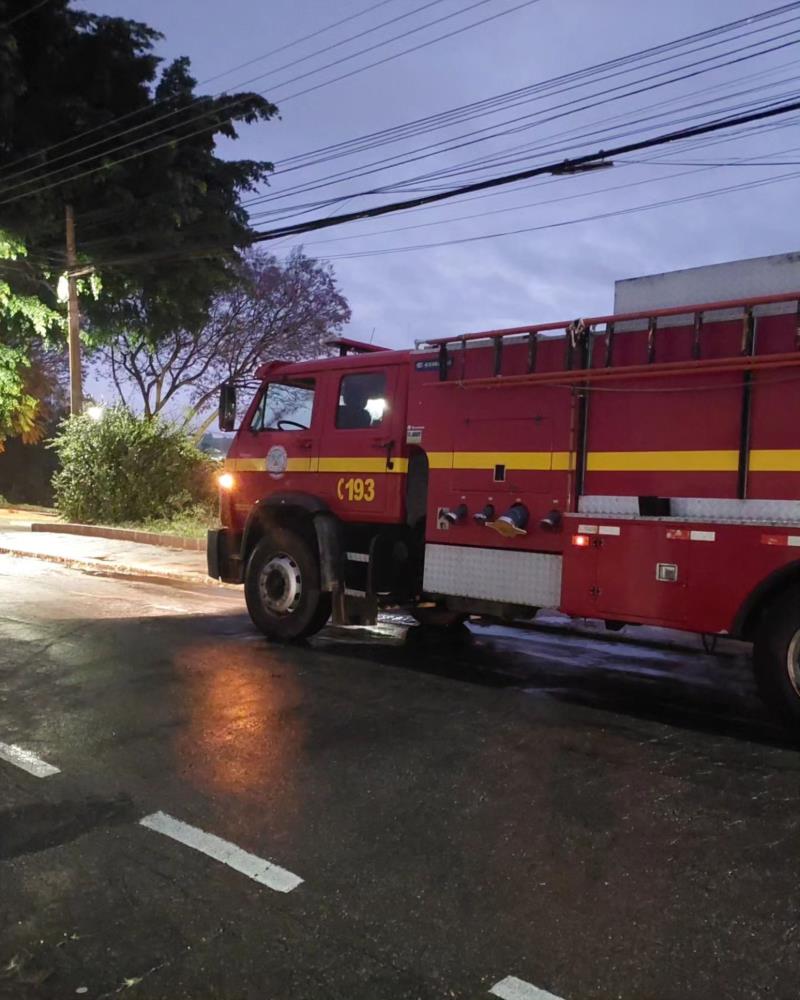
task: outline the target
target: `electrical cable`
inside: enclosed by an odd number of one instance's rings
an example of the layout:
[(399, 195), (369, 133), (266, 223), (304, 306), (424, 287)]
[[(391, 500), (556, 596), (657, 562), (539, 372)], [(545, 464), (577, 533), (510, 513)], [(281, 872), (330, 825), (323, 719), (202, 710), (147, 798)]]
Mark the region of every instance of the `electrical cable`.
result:
[[(33, 180), (41, 180), (49, 176), (53, 176), (56, 174), (65, 170), (70, 170), (84, 162), (88, 162), (92, 159), (96, 158), (97, 155), (107, 155), (105, 154), (96, 154), (96, 157), (91, 157), (84, 161), (80, 161), (76, 164), (73, 164), (66, 168), (61, 168), (60, 170), (52, 172), (52, 174), (47, 174), (41, 175)], [(395, 40), (400, 37), (404, 37), (417, 31), (424, 27), (429, 26), (432, 24), (439, 23), (439, 21), (445, 20), (454, 15), (447, 15), (442, 18), (440, 18), (423, 26), (413, 29), (398, 36), (394, 39), (390, 39), (389, 41)], [(495, 17), (504, 16), (505, 14), (513, 12), (521, 7), (529, 5), (531, 3), (538, 2), (538, 0), (525, 0), (527, 1), (510, 10), (504, 11), (497, 15), (494, 15)], [(359, 68), (353, 72), (357, 72), (362, 72), (366, 69), (371, 68), (375, 65), (378, 65), (390, 59), (406, 53), (404, 52), (402, 53), (398, 53), (383, 60), (378, 61), (378, 63), (372, 64), (368, 66)], [(353, 75), (352, 72), (350, 73), (344, 74), (332, 81), (326, 81), (325, 84), (316, 85), (313, 87), (300, 93), (306, 93), (310, 90), (318, 89), (318, 86), (327, 85), (331, 83), (349, 76)], [(144, 155), (149, 152), (152, 152), (159, 148), (163, 148), (163, 145), (167, 145), (172, 144), (172, 140), (170, 140), (170, 143), (163, 144), (160, 146), (153, 147), (153, 148), (149, 150), (143, 151), (138, 155)], [(21, 182), (21, 183), (17, 185), (13, 185), (5, 190), (9, 191), (13, 190), (16, 188), (34, 182), (32, 181)], [(776, 10), (780, 13), (784, 13), (787, 9), (791, 9), (797, 4), (790, 4), (778, 9)], [(301, 75), (301, 77), (297, 77), (292, 79), (298, 79), (304, 76), (311, 75), (316, 72), (320, 72), (320, 68)], [(367, 49), (361, 51), (361, 53), (355, 53), (354, 55), (362, 54), (363, 52), (368, 51), (374, 48), (387, 43), (379, 43), (375, 46), (372, 46)], [(424, 47), (425, 44), (433, 44), (434, 42), (442, 40), (443, 37), (449, 37), (447, 36), (443, 36), (426, 43), (418, 47)], [(344, 61), (352, 57), (348, 56), (343, 59), (327, 65), (327, 66), (321, 68), (327, 68), (330, 66), (334, 65), (338, 62)], [(479, 1), (471, 6), (478, 6), (487, 1), (488, 0), (477, 0)], [(769, 14), (775, 16), (774, 12), (763, 12), (761, 16), (762, 18)], [(195, 132), (196, 133), (192, 133), (188, 136), (179, 137), (178, 140), (179, 142), (181, 138), (190, 138), (192, 135), (199, 134)], [(470, 27), (476, 25), (472, 25), (458, 30), (466, 30)], [(190, 119), (189, 121), (182, 124), (188, 124), (192, 121), (198, 119)], [(126, 144), (128, 146), (137, 144), (134, 142)], [(9, 199), (7, 199), (0, 203), (1, 204), (7, 203)], [(127, 158), (116, 162), (126, 162)], [(68, 178), (64, 180), (65, 183), (73, 178)], [(78, 177), (85, 176), (85, 171), (83, 174), (79, 174)], [(290, 95), (290, 97), (299, 96), (299, 93), (294, 95)], [(202, 115), (198, 117), (207, 117), (208, 112), (206, 115)], [(198, 131), (206, 131), (207, 127)], [(23, 197), (27, 195), (27, 191), (26, 193), (19, 197)], [(748, 34), (752, 34), (756, 32), (748, 32)], [(289, 98), (280, 99), (284, 101)], [(737, 25), (742, 22), (735, 22)], [(745, 48), (749, 48), (753, 47), (752, 45)], [(709, 58), (719, 58), (719, 56), (714, 57)], [(253, 82), (251, 81), (246, 81), (246, 83)], [(155, 133), (155, 135), (162, 134), (160, 133)], [(493, 18), (489, 18), (485, 20), (490, 20)], [(126, 146), (122, 146), (121, 148), (126, 148)], [(472, 9), (470, 6), (467, 10)], [(764, 29), (755, 29), (758, 30), (766, 30)], [(477, 22), (480, 23), (486, 23), (484, 22)], [(761, 44), (759, 43), (752, 43), (755, 44)], [(750, 19), (751, 22), (754, 19)], [(459, 33), (457, 31), (453, 33)], [(219, 127), (214, 125), (213, 127)]]
[[(380, 205), (374, 207), (256, 233), (250, 242), (259, 243), (293, 235), (298, 235), (362, 219), (378, 217), (421, 205), (445, 201), (458, 195), (500, 187), (543, 174), (564, 175), (578, 173), (618, 156), (675, 142), (687, 138), (704, 135), (800, 110), (799, 100), (748, 114), (719, 119), (678, 131), (661, 134), (604, 150), (600, 150), (569, 159), (471, 183), (447, 191)], [(133, 258), (123, 258), (101, 262), (106, 267), (143, 260), (154, 261), (176, 256), (173, 252), (166, 251), (162, 254), (154, 253)], [(214, 247), (196, 249), (191, 253), (203, 255), (214, 251)], [(462, 242), (491, 237), (466, 237)], [(217, 245), (217, 253), (227, 248)], [(364, 255), (371, 255), (382, 251), (369, 251)], [(505, 233), (489, 235), (510, 235)]]
[(39, 0), (39, 2), (30, 7), (26, 10), (16, 15), (4, 23), (0, 24), (0, 29), (6, 29), (39, 9), (51, 0)]
[[(396, 0), (380, 0), (357, 12), (322, 28), (294, 40), (264, 54), (214, 76), (199, 82), (196, 86), (202, 86), (232, 72), (318, 36), (369, 13)], [(109, 123), (103, 123), (70, 137), (19, 158), (0, 168), (0, 173), (36, 156), (42, 156), (53, 150), (76, 142), (80, 139), (106, 128)], [(163, 104), (168, 103), (169, 98), (162, 98), (143, 108), (138, 108), (116, 117), (114, 121), (121, 122)], [(73, 155), (91, 147), (91, 145), (73, 150), (69, 155)], [(122, 132), (101, 141), (111, 141), (127, 132)], [(194, 100), (199, 101), (208, 99), (201, 96)], [(340, 44), (344, 44), (353, 39), (344, 39)], [(142, 125), (152, 124), (151, 120)], [(56, 157), (51, 163), (59, 161)], [(41, 0), (43, 4), (50, 0)]]
[[(422, 223), (371, 231), (354, 235), (334, 237), (329, 239), (314, 241), (308, 245), (315, 246), (354, 239), (372, 238), (381, 235), (432, 227), (524, 210), (528, 208), (541, 207), (641, 186), (664, 179), (649, 177), (643, 179), (553, 198), (549, 198), (491, 210)], [(696, 164), (696, 169), (683, 170), (668, 176), (672, 180), (705, 172), (710, 169), (716, 169), (729, 165), (725, 163)], [(764, 166), (800, 165), (800, 161), (768, 161), (752, 165)], [(625, 164), (639, 165), (647, 161), (626, 160)], [(783, 151), (788, 152), (800, 151), (800, 145)]]
[[(141, 142), (150, 140), (169, 133), (174, 133), (175, 129), (183, 128), (195, 122), (206, 119), (213, 114), (224, 113), (234, 108), (243, 108), (249, 99), (249, 97), (240, 97), (221, 108), (207, 111), (186, 120), (129, 141), (72, 163), (67, 166), (43, 173), (39, 173), (28, 180), (19, 180), (18, 183), (9, 185), (6, 183), (3, 188), (3, 193), (15, 190), (71, 170), (82, 165), (137, 145)], [(451, 19), (477, 7), (495, 0), (475, 0), (472, 4), (467, 7), (448, 14), (385, 40), (374, 44), (356, 52), (319, 67), (315, 68), (276, 85), (281, 86), (291, 83), (317, 73), (384, 46), (446, 20)], [(145, 150), (140, 151), (137, 155), (144, 155), (204, 133), (210, 129), (218, 129), (221, 125), (233, 120), (233, 116), (229, 115), (219, 121), (209, 124), (186, 135), (177, 136), (173, 134), (169, 140)], [(206, 103), (219, 100), (226, 92), (210, 97), (200, 97), (183, 107), (175, 109), (146, 123), (135, 126), (119, 134), (119, 137), (176, 115), (197, 103)], [(360, 72), (402, 55), (456, 34), (460, 31), (484, 23), (493, 18), (486, 18), (471, 25), (466, 28), (440, 36), (430, 42), (424, 43), (375, 63), (360, 68), (353, 72)], [(400, 17), (406, 17), (445, 1), (443, 0), (427, 0), (427, 3)], [(7, 182), (39, 169), (40, 168), (31, 168), (3, 179)], [(510, 13), (517, 9), (541, 1), (539, 0), (524, 0), (518, 6), (502, 13)], [(359, 34), (355, 38), (400, 19), (399, 17)], [(99, 145), (106, 145), (112, 139), (103, 139), (89, 145), (87, 149)], [(65, 178), (63, 182), (68, 182), (87, 175), (86, 171), (74, 177)], [(339, 77), (332, 80), (326, 81), (318, 86), (325, 86), (345, 77)], [(319, 52), (302, 58), (294, 63), (286, 65), (293, 65), (320, 53)], [(342, 42), (318, 51), (322, 52), (351, 40), (347, 39)], [(74, 152), (58, 158), (52, 162), (75, 155)], [(112, 163), (126, 162), (132, 157), (127, 157)], [(107, 163), (94, 169), (106, 169)], [(258, 96), (264, 97), (266, 92), (260, 92)], [(240, 86), (244, 86), (253, 81), (246, 81)], [(283, 102), (290, 98), (283, 98)]]
[(324, 259), (329, 260), (358, 259), (389, 254), (450, 246), (509, 236), (562, 228), (586, 222), (604, 221), (613, 218), (661, 208), (674, 206), (721, 195), (743, 191), (800, 178), (800, 171), (794, 171), (775, 177), (771, 177), (722, 188), (706, 190), (693, 194), (591, 215), (534, 226), (429, 243), (329, 255)]
[[(504, 108), (516, 107), (552, 93), (565, 93), (584, 85), (581, 81), (571, 86), (554, 86), (559, 81), (566, 78), (562, 77), (525, 88), (536, 93), (529, 93), (522, 99), (510, 102), (510, 98), (520, 94), (519, 90), (497, 95), (493, 98), (434, 116), (430, 116), (395, 128), (402, 130), (402, 135), (397, 136), (393, 129), (386, 129), (366, 137), (342, 142), (305, 154), (299, 154), (279, 162), (275, 177), (292, 170), (313, 165), (318, 162), (327, 163), (334, 159), (398, 141), (403, 138), (426, 133), (473, 118), (495, 113)], [(766, 28), (759, 28), (734, 37), (718, 40), (714, 45), (728, 44), (765, 30), (772, 30), (799, 19), (795, 17)], [(593, 82), (600, 82), (635, 71), (631, 66), (604, 76), (592, 72)], [(713, 47), (707, 44), (696, 49), (689, 49), (681, 55), (687, 55)], [(660, 59), (648, 64), (649, 68), (676, 57), (671, 55), (665, 59)], [(487, 111), (484, 106), (487, 100), (495, 102), (495, 106)], [(478, 114), (468, 113), (476, 105), (482, 105)], [(447, 121), (442, 118), (446, 115), (450, 116)], [(631, 86), (630, 82), (620, 86)], [(502, 101), (502, 108), (497, 106)]]
[[(721, 67), (733, 65), (784, 48), (800, 44), (800, 29), (790, 34), (798, 36), (792, 40), (784, 41), (768, 49), (736, 56), (718, 65), (701, 69), (695, 68), (711, 60), (717, 60), (732, 54), (726, 52), (643, 78), (650, 81), (622, 95), (613, 94), (618, 90), (631, 84), (627, 83), (592, 94), (589, 99), (603, 95), (600, 99), (568, 111), (562, 110), (588, 98), (576, 98), (559, 105), (555, 105), (534, 114), (545, 115), (551, 112), (560, 112), (537, 120), (525, 127), (540, 126), (578, 112), (584, 111), (613, 102), (622, 98), (634, 96), (694, 77)], [(409, 152), (418, 154), (410, 156), (408, 152), (368, 163), (363, 169), (342, 171), (316, 181), (309, 181), (263, 197), (264, 202), (273, 202), (297, 194), (318, 190), (340, 182), (381, 172), (387, 162), (392, 166), (415, 162), (433, 155), (453, 151), (473, 144), (517, 132), (519, 128), (507, 130), (476, 138), (482, 132), (505, 125), (512, 125), (533, 117), (533, 113), (512, 119), (455, 138), (434, 143), (433, 147), (442, 146), (444, 142), (452, 142), (450, 146), (430, 152), (431, 146), (424, 146)], [(692, 70), (675, 78), (654, 82), (658, 77), (677, 72), (684, 69)], [(422, 174), (409, 179), (414, 182), (431, 177), (431, 174)], [(453, 173), (454, 167), (445, 172), (437, 171), (435, 176), (447, 176)], [(395, 161), (401, 156), (400, 164), (389, 161)], [(742, 52), (741, 48), (733, 51)]]
[[(787, 10), (797, 6), (797, 4), (789, 4), (781, 8), (777, 8), (776, 10), (778, 14), (783, 13)], [(742, 23), (752, 23), (752, 19), (745, 19), (745, 22), (731, 22), (737, 26)], [(759, 17), (763, 18), (770, 14), (774, 17), (774, 12), (765, 12)], [(699, 34), (704, 35), (708, 35), (710, 31), (718, 31), (722, 29), (718, 28), (716, 29), (709, 29), (709, 31)], [(663, 45), (662, 46), (654, 47), (660, 50), (662, 50), (667, 46)], [(613, 60), (609, 63), (617, 62), (618, 64), (620, 60)], [(270, 196), (266, 196), (266, 200), (269, 200)], [(692, 38), (696, 38), (698, 36), (689, 36)], [(668, 45), (677, 43), (665, 43)], [(253, 199), (254, 202), (258, 201), (258, 199)], [(754, 32), (749, 32), (750, 35)], [(243, 203), (248, 205), (248, 202)], [(600, 65), (606, 65), (605, 63)]]
[(595, 76), (601, 71), (639, 62), (651, 56), (688, 44), (770, 18), (796, 8), (798, 3), (794, 2), (753, 16), (724, 24), (704, 31), (619, 57), (556, 77), (441, 112), (419, 119), (313, 150), (308, 153), (286, 158), (282, 163), (288, 163), (321, 153), (328, 154), (350, 144), (381, 138), (406, 129), (429, 124), (439, 128), (446, 120), (473, 111), (483, 111), (507, 100), (530, 96), (543, 90), (558, 88), (560, 93), (563, 85), (591, 76)]

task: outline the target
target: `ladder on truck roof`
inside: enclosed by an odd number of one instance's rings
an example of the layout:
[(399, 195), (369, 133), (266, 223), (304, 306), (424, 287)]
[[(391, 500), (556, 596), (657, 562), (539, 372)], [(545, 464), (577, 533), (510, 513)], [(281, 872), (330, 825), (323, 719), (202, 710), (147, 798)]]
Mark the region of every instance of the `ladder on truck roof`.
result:
[[(438, 338), (416, 345), (421, 350), (438, 350), (439, 385), (489, 389), (519, 385), (571, 384), (579, 404), (576, 433), (575, 498), (582, 496), (586, 471), (586, 453), (588, 418), (587, 392), (594, 383), (694, 373), (743, 372), (737, 490), (737, 498), (747, 497), (751, 414), (752, 381), (755, 372), (800, 365), (800, 291), (786, 293), (579, 319), (567, 323), (557, 322)], [(760, 355), (756, 353), (756, 327), (754, 310), (758, 307), (795, 302), (796, 325), (793, 351)], [(702, 358), (703, 318), (710, 313), (728, 312), (741, 309), (742, 335), (740, 353), (720, 358)], [(656, 350), (659, 319), (678, 316), (693, 316), (693, 333), (690, 360), (675, 362), (657, 362)], [(450, 348), (465, 350), (469, 343), (481, 341), (493, 346), (493, 375), (477, 377), (447, 377), (451, 361)], [(618, 325), (646, 320), (646, 358), (642, 363), (614, 366), (614, 339)], [(560, 370), (537, 371), (537, 348), (543, 334), (564, 333), (566, 342), (564, 365)], [(522, 373), (503, 374), (503, 357), (505, 341), (527, 341), (526, 371)], [(593, 339), (597, 334), (605, 337), (602, 367), (591, 367)], [(605, 330), (595, 331), (601, 324)]]
[[(438, 373), (440, 382), (447, 382), (451, 348), (464, 349), (471, 342), (486, 341), (494, 347), (493, 376), (453, 380), (462, 385), (496, 387), (500, 384), (541, 383), (563, 381), (564, 370), (589, 382), (611, 377), (615, 379), (654, 375), (663, 376), (697, 370), (713, 371), (784, 367), (797, 364), (800, 359), (795, 352), (755, 356), (754, 309), (759, 306), (795, 302), (797, 319), (796, 350), (800, 352), (800, 291), (773, 295), (687, 305), (644, 311), (593, 317), (457, 335), (417, 342), (418, 350), (438, 350)], [(742, 309), (742, 346), (739, 354), (726, 358), (702, 359), (702, 332), (705, 314)], [(692, 314), (694, 322), (691, 359), (687, 361), (657, 363), (656, 350), (659, 319)], [(646, 360), (641, 364), (614, 368), (614, 342), (617, 325), (637, 321), (647, 321), (647, 339)], [(536, 366), (538, 345), (542, 334), (565, 334), (566, 345), (564, 367), (561, 371), (538, 372)], [(517, 342), (526, 338), (528, 346), (526, 373), (503, 375), (503, 344), (512, 337)], [(601, 368), (591, 368), (590, 338), (599, 334), (605, 337), (604, 363)], [(599, 325), (605, 326), (603, 331), (594, 330)]]

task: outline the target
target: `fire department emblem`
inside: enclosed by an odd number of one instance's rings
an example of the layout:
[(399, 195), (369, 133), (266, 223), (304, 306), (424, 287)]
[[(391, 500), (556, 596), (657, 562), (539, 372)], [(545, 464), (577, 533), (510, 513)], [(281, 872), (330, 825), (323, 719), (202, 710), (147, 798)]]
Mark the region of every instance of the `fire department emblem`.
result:
[(279, 478), (285, 473), (288, 463), (288, 458), (286, 450), (282, 445), (274, 445), (269, 450), (266, 457), (266, 471), (274, 478)]

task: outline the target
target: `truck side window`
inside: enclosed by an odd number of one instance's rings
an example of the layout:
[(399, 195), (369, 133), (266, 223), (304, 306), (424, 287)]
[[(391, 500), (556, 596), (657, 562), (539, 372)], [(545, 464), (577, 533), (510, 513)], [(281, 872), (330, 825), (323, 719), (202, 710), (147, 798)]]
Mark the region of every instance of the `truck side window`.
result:
[(386, 396), (386, 376), (384, 372), (370, 372), (344, 375), (340, 382), (339, 396), (336, 417), (336, 427), (340, 429), (353, 429), (374, 427), (380, 425), (388, 408)]
[(270, 383), (262, 394), (258, 405), (250, 424), (250, 431), (272, 430), (291, 431), (309, 430), (311, 424), (314, 395), (314, 379), (304, 379), (283, 383)]

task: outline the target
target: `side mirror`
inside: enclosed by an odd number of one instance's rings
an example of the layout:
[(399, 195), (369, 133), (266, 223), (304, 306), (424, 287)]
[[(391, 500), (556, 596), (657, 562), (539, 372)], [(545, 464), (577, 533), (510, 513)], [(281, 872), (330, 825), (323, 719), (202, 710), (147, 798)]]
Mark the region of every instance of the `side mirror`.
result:
[(236, 391), (235, 386), (229, 383), (224, 383), (220, 388), (218, 424), (220, 430), (225, 431), (230, 431), (234, 430), (237, 410), (236, 401)]

